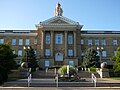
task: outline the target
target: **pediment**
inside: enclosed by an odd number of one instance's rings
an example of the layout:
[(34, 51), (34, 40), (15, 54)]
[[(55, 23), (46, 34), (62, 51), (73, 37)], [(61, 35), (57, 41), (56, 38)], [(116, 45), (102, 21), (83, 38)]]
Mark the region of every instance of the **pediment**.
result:
[(79, 23), (65, 17), (61, 16), (57, 16), (53, 17), (49, 19), (42, 22), (40, 23), (43, 25), (45, 25), (48, 24), (46, 25), (50, 24), (48, 25), (55, 24), (61, 24), (74, 25), (79, 25)]
[(59, 19), (57, 20), (56, 20), (52, 22), (49, 23), (51, 24), (69, 24), (69, 23), (64, 21), (60, 19)]

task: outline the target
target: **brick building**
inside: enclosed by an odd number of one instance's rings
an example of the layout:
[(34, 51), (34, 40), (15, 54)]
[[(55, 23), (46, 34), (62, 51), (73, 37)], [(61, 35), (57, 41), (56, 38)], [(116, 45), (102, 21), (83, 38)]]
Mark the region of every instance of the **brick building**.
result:
[(82, 62), (82, 57), (84, 54), (86, 49), (90, 47), (92, 47), (97, 50), (99, 56), (100, 54), (102, 62), (106, 62), (110, 65), (114, 63), (110, 61), (110, 57), (116, 55), (116, 50), (119, 45), (120, 47), (120, 31), (114, 31), (94, 30), (96, 31), (88, 30), (82, 30), (83, 25), (82, 25), (77, 22), (62, 16), (63, 11), (60, 4), (58, 3), (55, 9), (55, 16), (36, 25), (36, 30), (0, 30), (0, 43), (10, 43), (14, 51), (13, 53), (19, 54), (17, 55), (19, 56), (15, 59), (18, 60), (25, 54), (23, 47), (26, 46), (32, 46), (34, 50), (40, 66), (44, 68), (45, 67), (53, 66), (58, 65), (63, 65), (67, 64), (71, 65), (76, 66), (80, 65)]

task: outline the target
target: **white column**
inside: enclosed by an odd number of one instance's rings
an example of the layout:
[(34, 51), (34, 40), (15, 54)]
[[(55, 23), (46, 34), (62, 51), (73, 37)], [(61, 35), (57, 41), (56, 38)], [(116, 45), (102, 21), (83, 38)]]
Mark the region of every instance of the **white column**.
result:
[(74, 57), (76, 57), (76, 31), (72, 32), (74, 33)]
[(44, 50), (45, 48), (44, 49), (45, 43), (45, 31), (42, 31), (42, 43), (41, 48), (43, 52), (42, 54), (44, 57), (45, 53), (44, 51), (46, 50)]
[(67, 48), (67, 41), (68, 43), (67, 38), (67, 31), (65, 31), (65, 57), (67, 57), (67, 51), (68, 53)]

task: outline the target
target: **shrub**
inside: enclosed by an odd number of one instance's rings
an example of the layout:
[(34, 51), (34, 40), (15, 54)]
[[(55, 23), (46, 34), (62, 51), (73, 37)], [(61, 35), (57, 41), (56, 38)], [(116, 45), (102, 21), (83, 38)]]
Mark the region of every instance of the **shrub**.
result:
[[(67, 65), (62, 66), (60, 69), (59, 67), (58, 74), (62, 75), (66, 75), (67, 73)], [(78, 73), (77, 72), (76, 69), (72, 66), (69, 66), (69, 75), (73, 75)]]
[(0, 67), (0, 82), (1, 84), (8, 79), (8, 73), (6, 69), (1, 66)]

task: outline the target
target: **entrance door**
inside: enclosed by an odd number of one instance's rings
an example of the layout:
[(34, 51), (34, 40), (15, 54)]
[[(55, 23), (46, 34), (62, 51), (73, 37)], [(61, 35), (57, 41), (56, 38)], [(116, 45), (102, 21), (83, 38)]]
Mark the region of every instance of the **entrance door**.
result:
[(55, 54), (55, 65), (63, 65), (63, 54), (60, 52), (59, 52)]

